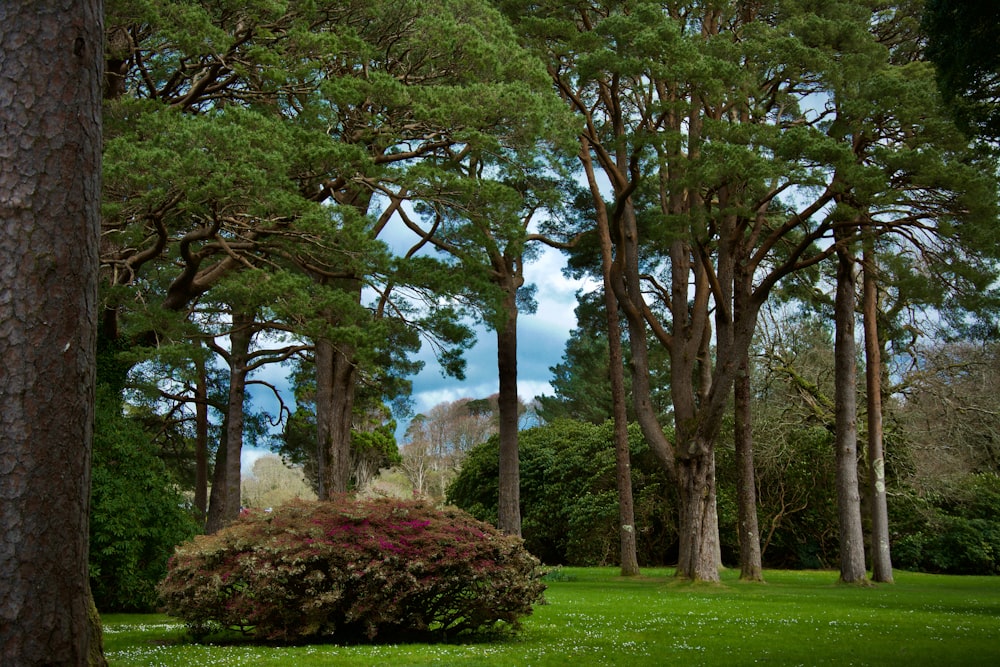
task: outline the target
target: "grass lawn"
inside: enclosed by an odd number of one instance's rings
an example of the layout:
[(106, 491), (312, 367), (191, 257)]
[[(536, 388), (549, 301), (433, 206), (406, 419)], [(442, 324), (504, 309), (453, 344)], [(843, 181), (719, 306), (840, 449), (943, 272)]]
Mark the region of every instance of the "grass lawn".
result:
[(197, 645), (186, 641), (182, 624), (162, 615), (105, 615), (105, 651), (111, 666), (326, 666), (491, 665), (572, 666), (615, 665), (866, 665), (947, 666), (1000, 665), (1000, 577), (949, 577), (896, 572), (896, 584), (864, 587), (839, 586), (834, 572), (768, 571), (764, 585), (742, 584), (734, 571), (725, 571), (721, 585), (689, 585), (673, 581), (670, 570), (648, 569), (639, 578), (622, 579), (613, 568), (565, 568), (556, 572), (545, 595), (549, 604), (537, 606), (518, 636), (490, 643), (340, 646), (330, 644), (279, 647), (248, 644)]

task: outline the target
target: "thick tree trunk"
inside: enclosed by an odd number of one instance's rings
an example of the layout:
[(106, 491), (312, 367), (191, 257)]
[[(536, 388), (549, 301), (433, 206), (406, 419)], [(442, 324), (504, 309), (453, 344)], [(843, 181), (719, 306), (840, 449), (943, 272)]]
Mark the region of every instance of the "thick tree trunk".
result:
[(839, 250), (838, 256), (837, 281), (835, 303), (835, 377), (836, 471), (840, 548), (840, 580), (846, 583), (861, 583), (866, 577), (862, 520), (857, 464), (857, 426), (856, 349), (854, 320), (856, 299), (855, 263), (847, 250)]
[(339, 494), (347, 493), (350, 485), (350, 458), (351, 434), (355, 388), (355, 369), (354, 362), (349, 352), (328, 340), (322, 339), (316, 342), (316, 357), (317, 476), (319, 480), (319, 498), (330, 499)]
[(342, 346), (333, 348), (331, 376), (332, 381), (331, 400), (328, 407), (330, 414), (330, 438), (325, 456), (326, 464), (326, 472), (325, 485), (328, 498), (348, 492), (350, 488), (351, 466), (350, 454), (352, 439), (353, 412), (355, 393), (355, 363), (350, 349)]
[(506, 317), (502, 325), (497, 328), (499, 389), (498, 403), (499, 421), (499, 487), (498, 526), (505, 534), (521, 536), (521, 521), (519, 491), (518, 397), (517, 392), (517, 324), (516, 285), (510, 285), (506, 291), (505, 300)]
[(738, 530), (740, 557), (740, 579), (750, 581), (762, 581), (762, 560), (758, 519), (756, 505), (756, 491), (751, 411), (751, 387), (749, 369), (749, 355), (745, 354), (734, 385), (734, 437), (737, 472), (737, 496)]
[(88, 584), (88, 528), (90, 465), (94, 415), (101, 148), (101, 84), (103, 61), (102, 3), (95, 0), (0, 2), (0, 194), (0, 396), (0, 654), (3, 665), (82, 665), (104, 662), (96, 638), (100, 632)]
[(720, 554), (716, 500), (714, 455), (710, 451), (699, 456), (679, 458), (677, 464), (679, 499), (679, 513), (678, 530), (680, 547), (677, 570), (678, 577), (695, 581), (719, 581)]
[(893, 583), (890, 547), (883, 443), (881, 379), (882, 370), (881, 351), (877, 321), (878, 313), (877, 268), (873, 249), (866, 247), (864, 254), (863, 283), (863, 320), (865, 339), (868, 435), (869, 495), (871, 522), (872, 578), (874, 582)]

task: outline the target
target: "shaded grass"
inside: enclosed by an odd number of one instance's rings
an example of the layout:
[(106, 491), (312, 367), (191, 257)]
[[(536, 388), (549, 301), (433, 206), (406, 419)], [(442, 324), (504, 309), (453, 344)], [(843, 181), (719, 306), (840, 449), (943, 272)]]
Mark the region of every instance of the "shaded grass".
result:
[(735, 572), (725, 571), (721, 585), (692, 584), (675, 581), (670, 570), (646, 569), (641, 577), (622, 579), (612, 568), (564, 568), (551, 578), (546, 596), (549, 604), (537, 606), (519, 635), (488, 643), (345, 646), (322, 644), (303, 646), (264, 646), (241, 642), (203, 646), (186, 642), (183, 625), (160, 615), (105, 615), (105, 651), (111, 666), (308, 666), (435, 665), (708, 665), (934, 665), (1000, 665), (1000, 577), (952, 577), (896, 572), (896, 584), (858, 587), (837, 584), (835, 572), (767, 571), (764, 585), (740, 583)]

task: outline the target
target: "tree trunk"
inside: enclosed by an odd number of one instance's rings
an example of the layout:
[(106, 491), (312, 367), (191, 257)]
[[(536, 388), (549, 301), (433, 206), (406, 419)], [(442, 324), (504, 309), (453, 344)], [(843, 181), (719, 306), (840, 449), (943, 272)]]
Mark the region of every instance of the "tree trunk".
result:
[(4, 665), (81, 665), (104, 662), (96, 638), (100, 631), (88, 584), (88, 549), (90, 462), (94, 420), (101, 149), (101, 85), (103, 61), (102, 4), (98, 1), (41, 1), (29, 3), (0, 2), (0, 128), (0, 315), (0, 406), (0, 654)]
[(328, 340), (321, 339), (316, 342), (316, 371), (317, 473), (319, 482), (318, 497), (322, 499), (330, 499), (339, 494), (347, 493), (350, 485), (350, 458), (351, 434), (355, 388), (355, 368), (353, 359), (348, 351)]
[(333, 348), (332, 363), (330, 374), (332, 385), (328, 407), (329, 411), (330, 436), (327, 450), (325, 454), (326, 470), (325, 486), (328, 498), (348, 492), (350, 487), (351, 463), (350, 457), (354, 399), (355, 395), (355, 366), (353, 356), (349, 348), (342, 346)]
[(737, 476), (736, 486), (737, 490), (738, 530), (740, 557), (740, 579), (750, 581), (762, 581), (762, 559), (756, 502), (756, 490), (751, 411), (751, 386), (749, 370), (749, 355), (745, 353), (734, 386), (734, 435)]
[(244, 430), (244, 407), (246, 395), (246, 385), (247, 367), (253, 331), (254, 316), (234, 311), (232, 317), (232, 329), (229, 335), (230, 343), (229, 363), (230, 367), (230, 379), (228, 409), (224, 486), (225, 496), (222, 518), (223, 524), (228, 524), (238, 518), (241, 506), (241, 459)]
[[(640, 573), (637, 557), (637, 549), (628, 429), (628, 421), (624, 377), (624, 360), (618, 303), (612, 283), (613, 247), (606, 207), (600, 207), (597, 213), (597, 224), (600, 241), (609, 352), (609, 378), (612, 396), (613, 433), (616, 463), (616, 486), (619, 504), (620, 572), (622, 576), (634, 576)], [(592, 181), (592, 167), (587, 157), (584, 162)], [(595, 182), (594, 187), (594, 201), (602, 201)]]
[(620, 575), (625, 576), (634, 576), (640, 573), (637, 557), (637, 548), (630, 458), (627, 411), (625, 394), (623, 354), (617, 304), (606, 275), (605, 280), (605, 299), (607, 311), (609, 343), (609, 372), (612, 395), (613, 417), (613, 431), (616, 466), (616, 486), (619, 504), (620, 564)]
[(498, 526), (505, 534), (521, 536), (521, 522), (519, 488), (518, 396), (517, 391), (517, 323), (516, 284), (506, 285), (505, 304), (506, 317), (501, 325), (497, 327), (499, 391), (498, 400), (499, 424), (499, 487)]
[(720, 553), (716, 499), (714, 455), (710, 452), (697, 456), (679, 458), (677, 465), (679, 500), (679, 513), (678, 530), (680, 549), (678, 558), (677, 577), (694, 581), (719, 581)]
[(863, 533), (857, 465), (857, 433), (856, 410), (857, 404), (855, 327), (854, 322), (856, 298), (855, 287), (855, 263), (848, 250), (842, 248), (838, 253), (837, 281), (835, 303), (835, 377), (836, 471), (840, 548), (840, 580), (846, 583), (861, 583), (866, 577)]
[(197, 376), (195, 390), (195, 408), (196, 412), (195, 429), (195, 488), (194, 505), (198, 515), (199, 524), (203, 526), (205, 521), (208, 503), (208, 433), (209, 429), (207, 376), (205, 368), (205, 361), (199, 356), (195, 360)]
[(333, 375), (335, 350), (331, 341), (322, 338), (315, 341), (315, 358), (316, 392), (315, 396), (317, 439), (316, 448), (317, 470), (317, 494), (319, 499), (328, 499), (328, 454), (332, 447), (333, 439), (333, 396), (334, 386)]
[(875, 254), (868, 241), (863, 258), (863, 320), (865, 340), (868, 435), (869, 493), (871, 524), (872, 578), (874, 582), (893, 583), (889, 536), (883, 443), (881, 377), (882, 372), (881, 349), (878, 333), (877, 319), (878, 315), (877, 271)]
[(226, 483), (226, 464), (228, 448), (226, 442), (228, 434), (227, 424), (228, 416), (223, 421), (222, 435), (216, 451), (210, 495), (205, 524), (205, 534), (212, 534), (218, 531), (225, 525)]

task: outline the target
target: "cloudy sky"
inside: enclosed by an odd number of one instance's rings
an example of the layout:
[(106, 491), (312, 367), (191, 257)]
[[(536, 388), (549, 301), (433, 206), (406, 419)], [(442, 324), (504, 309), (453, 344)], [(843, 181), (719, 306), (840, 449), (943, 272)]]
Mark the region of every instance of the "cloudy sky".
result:
[[(575, 326), (576, 293), (583, 286), (582, 282), (568, 279), (561, 273), (565, 262), (561, 252), (545, 247), (535, 260), (525, 266), (525, 281), (537, 285), (536, 299), (539, 305), (535, 314), (520, 314), (518, 323), (519, 345), (518, 356), (519, 396), (527, 401), (540, 394), (552, 394), (550, 368), (561, 361), (568, 335)], [(426, 412), (439, 403), (465, 398), (484, 398), (498, 391), (496, 338), (492, 331), (480, 327), (476, 329), (478, 343), (466, 353), (467, 365), (465, 381), (442, 376), (439, 366), (426, 346), (418, 357), (425, 362), (424, 369), (413, 378), (413, 410), (415, 414)], [(255, 377), (270, 382), (283, 391), (285, 401), (291, 403), (291, 392), (285, 378), (286, 368), (277, 366), (263, 368)], [(277, 403), (270, 391), (258, 386), (251, 386), (249, 390), (256, 404), (273, 414), (278, 412)], [(246, 447), (243, 459), (244, 471), (248, 471), (255, 460), (268, 451)], [(406, 425), (401, 423), (397, 436), (401, 437)]]
[[(546, 247), (537, 260), (527, 265), (525, 270), (526, 282), (536, 284), (537, 313), (520, 315), (518, 322), (519, 347), (518, 356), (519, 395), (527, 401), (540, 394), (551, 393), (549, 368), (561, 361), (567, 336), (575, 325), (576, 292), (581, 286), (581, 282), (568, 279), (560, 272), (565, 262), (560, 252)], [(426, 367), (414, 380), (413, 402), (415, 413), (425, 412), (437, 404), (465, 397), (482, 398), (498, 392), (496, 336), (494, 332), (481, 327), (476, 330), (478, 343), (467, 354), (466, 379), (461, 382), (442, 376), (438, 365), (431, 355), (420, 355)]]

